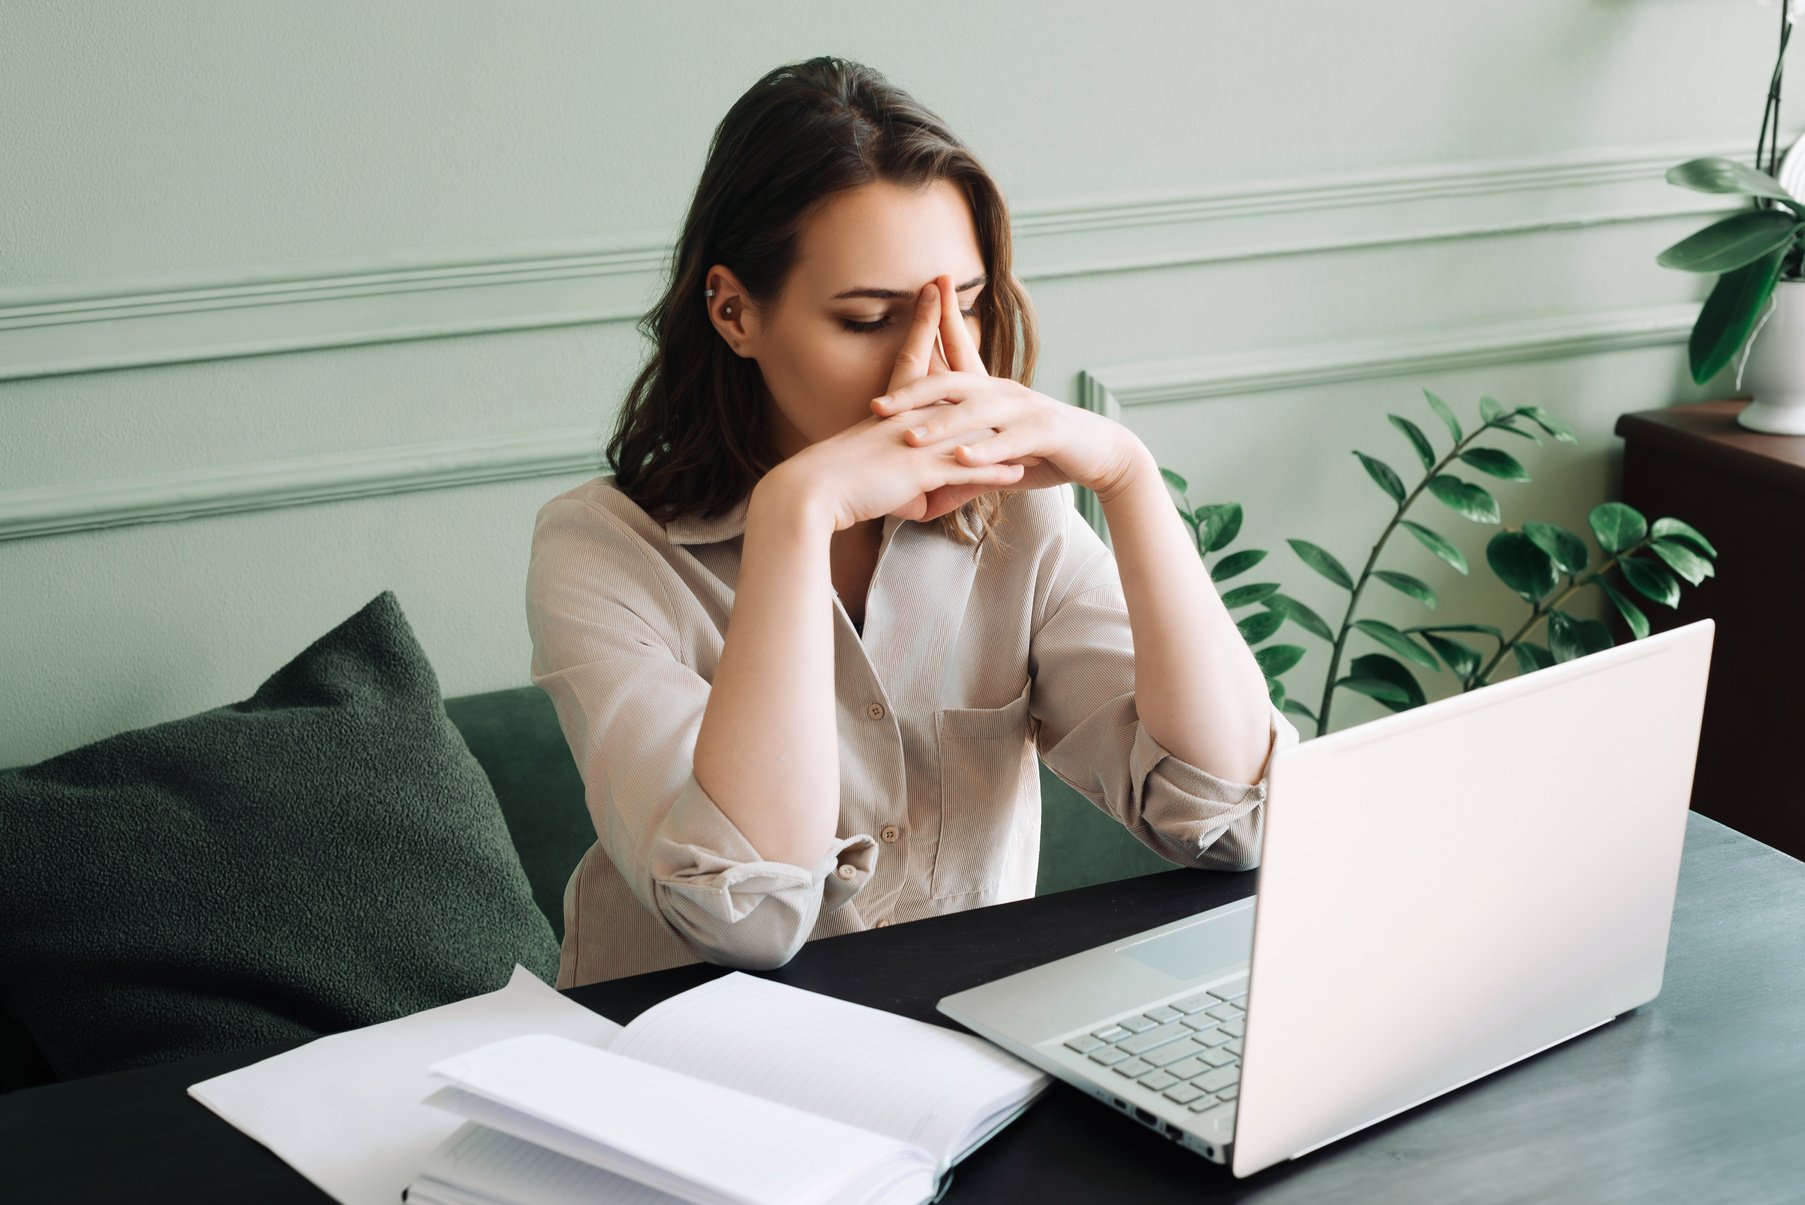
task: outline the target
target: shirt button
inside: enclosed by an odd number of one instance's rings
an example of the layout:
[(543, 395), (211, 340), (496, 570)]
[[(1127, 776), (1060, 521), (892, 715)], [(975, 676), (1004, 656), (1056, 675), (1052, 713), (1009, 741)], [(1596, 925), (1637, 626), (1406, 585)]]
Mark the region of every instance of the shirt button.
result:
[(852, 864), (848, 863), (838, 865), (836, 873), (840, 878), (849, 880), (855, 877), (857, 873), (857, 868)]
[(886, 825), (881, 829), (880, 834), (882, 840), (888, 844), (897, 840), (899, 833), (898, 827), (894, 825)]
[(887, 927), (891, 922), (890, 918), (880, 918), (875, 923), (875, 927)]
[(886, 709), (881, 703), (873, 702), (867, 707), (866, 712), (867, 716), (873, 720), (880, 720), (884, 718), (886, 714)]

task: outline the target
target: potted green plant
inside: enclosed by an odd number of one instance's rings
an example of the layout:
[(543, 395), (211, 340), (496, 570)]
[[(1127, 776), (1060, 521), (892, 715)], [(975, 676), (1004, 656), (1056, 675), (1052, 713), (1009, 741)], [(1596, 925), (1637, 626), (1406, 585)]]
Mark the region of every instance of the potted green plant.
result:
[(1754, 167), (1718, 157), (1697, 158), (1670, 168), (1665, 177), (1670, 183), (1710, 193), (1750, 196), (1754, 208), (1721, 220), (1659, 253), (1657, 264), (1678, 270), (1716, 274), (1719, 278), (1700, 311), (1689, 340), (1690, 371), (1695, 383), (1703, 385), (1748, 345), (1744, 365), (1753, 399), (1737, 416), (1742, 426), (1770, 433), (1805, 434), (1805, 359), (1796, 350), (1805, 339), (1805, 206), (1790, 193), (1776, 174), (1793, 177), (1796, 155), (1788, 155), (1788, 171), (1779, 174), (1778, 121), (1783, 62), (1793, 22), (1792, 0), (1783, 3), (1778, 57), (1772, 73)]
[[(1715, 548), (1698, 530), (1671, 516), (1650, 522), (1623, 502), (1605, 502), (1591, 510), (1587, 523), (1600, 551), (1595, 562), (1584, 538), (1555, 524), (1533, 521), (1499, 531), (1487, 544), (1486, 561), (1496, 577), (1531, 608), (1511, 635), (1493, 624), (1437, 623), (1404, 627), (1355, 614), (1367, 584), (1376, 580), (1434, 610), (1440, 599), (1429, 582), (1378, 563), (1391, 537), (1401, 529), (1461, 575), (1470, 572), (1465, 555), (1439, 532), (1405, 515), (1426, 494), (1468, 521), (1502, 526), (1502, 509), (1489, 489), (1453, 474), (1462, 467), (1508, 482), (1527, 483), (1529, 473), (1508, 451), (1479, 443), (1484, 436), (1509, 434), (1541, 444), (1541, 433), (1571, 445), (1578, 439), (1564, 422), (1540, 406), (1505, 407), (1490, 397), (1480, 398), (1478, 426), (1467, 434), (1449, 405), (1426, 389), (1427, 401), (1451, 437), (1451, 448), (1441, 455), (1420, 426), (1400, 414), (1387, 417), (1423, 465), (1423, 478), (1412, 487), (1381, 458), (1354, 451), (1370, 479), (1391, 499), (1395, 509), (1356, 576), (1329, 550), (1304, 539), (1287, 540), (1294, 553), (1315, 572), (1347, 593), (1347, 608), (1336, 627), (1271, 581), (1228, 586), (1220, 595), (1228, 609), (1262, 608), (1236, 621), (1268, 681), (1273, 703), (1327, 732), (1337, 689), (1364, 694), (1395, 712), (1424, 704), (1428, 699), (1416, 671), (1448, 671), (1463, 692), (1487, 685), (1507, 661), (1521, 674), (1611, 647), (1613, 638), (1607, 624), (1566, 611), (1567, 600), (1587, 588), (1596, 588), (1608, 599), (1636, 640), (1650, 634), (1648, 619), (1630, 595), (1677, 608), (1681, 579), (1695, 586), (1714, 573)], [(1226, 583), (1256, 567), (1268, 555), (1263, 549), (1227, 550), (1242, 528), (1243, 508), (1237, 503), (1190, 505), (1185, 478), (1161, 468), (1214, 583)], [(1331, 645), (1327, 675), (1314, 710), (1289, 692), (1279, 676), (1297, 665), (1307, 652), (1301, 645), (1268, 642), (1289, 624)], [(1356, 633), (1379, 647), (1352, 657), (1342, 675), (1342, 659)], [(1466, 640), (1475, 635), (1491, 643), (1476, 648)]]

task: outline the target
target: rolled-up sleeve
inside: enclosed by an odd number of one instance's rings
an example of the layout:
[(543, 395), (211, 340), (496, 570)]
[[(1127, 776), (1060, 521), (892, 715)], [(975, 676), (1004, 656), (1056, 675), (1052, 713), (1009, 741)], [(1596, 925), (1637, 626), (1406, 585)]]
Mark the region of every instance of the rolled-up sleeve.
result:
[(1257, 782), (1234, 782), (1182, 760), (1160, 745), (1141, 722), (1136, 709), (1132, 631), (1113, 555), (1060, 491), (1047, 491), (1063, 502), (1063, 514), (1051, 519), (1063, 532), (1049, 544), (1037, 582), (1035, 625), (1029, 650), (1040, 756), (1052, 772), (1120, 823), (1141, 843), (1174, 864), (1201, 868), (1248, 869), (1258, 864), (1272, 754), (1299, 741), (1298, 729), (1268, 701), (1268, 755)]
[(536, 519), (527, 579), (527, 614), (532, 646), (531, 680), (549, 694), (582, 779), (599, 842), (641, 902), (705, 961), (745, 969), (771, 969), (789, 961), (807, 940), (821, 912), (839, 909), (869, 881), (876, 861), (876, 841), (866, 833), (836, 838), (813, 867), (765, 860), (697, 782), (693, 771), (694, 747), (711, 685), (682, 658), (669, 598), (652, 555), (616, 517), (580, 499), (558, 498), (541, 508)]

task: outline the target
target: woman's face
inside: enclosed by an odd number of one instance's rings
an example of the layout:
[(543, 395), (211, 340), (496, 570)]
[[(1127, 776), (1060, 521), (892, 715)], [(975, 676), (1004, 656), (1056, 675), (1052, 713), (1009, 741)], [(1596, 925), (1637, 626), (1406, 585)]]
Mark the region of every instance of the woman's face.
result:
[[(774, 308), (741, 313), (744, 295), (731, 273), (718, 264), (710, 272), (712, 316), (730, 342), (738, 338), (740, 353), (756, 360), (774, 404), (773, 431), (777, 451), (783, 458), (871, 416), (870, 400), (889, 391), (894, 364), (910, 325), (920, 289), (942, 274), (951, 276), (961, 310), (969, 314), (987, 282), (975, 226), (962, 190), (942, 179), (918, 191), (882, 181), (830, 196), (802, 227), (799, 258)], [(979, 342), (979, 319), (965, 317), (974, 343)], [(948, 367), (936, 349), (932, 370)], [(733, 306), (732, 315), (721, 317), (722, 302)]]

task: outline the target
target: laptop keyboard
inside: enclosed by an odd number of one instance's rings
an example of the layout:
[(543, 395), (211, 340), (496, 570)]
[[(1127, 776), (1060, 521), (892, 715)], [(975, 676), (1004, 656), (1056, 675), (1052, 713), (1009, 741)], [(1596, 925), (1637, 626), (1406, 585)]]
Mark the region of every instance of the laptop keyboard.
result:
[(1231, 1119), (1238, 1090), (1247, 978), (1244, 973), (1199, 993), (1141, 1011), (1131, 1012), (1064, 1043), (1066, 1047), (1113, 1071), (1124, 1098), (1144, 1102), (1157, 1100), (1186, 1106), (1193, 1114), (1219, 1108)]

